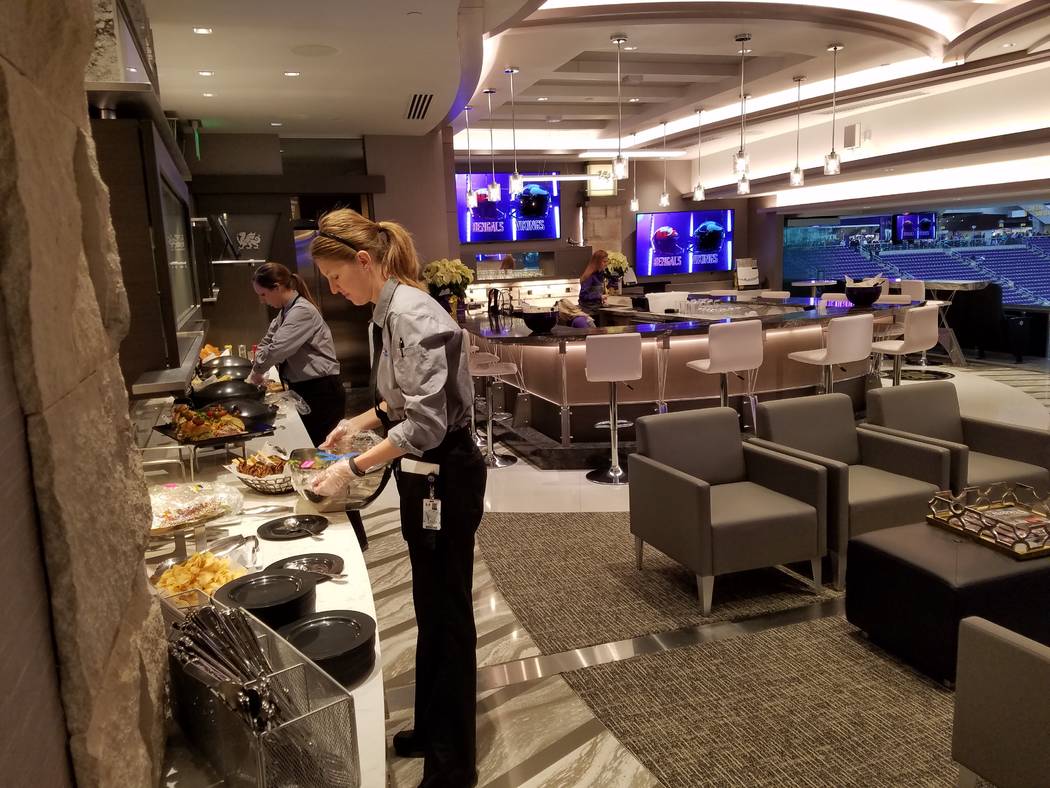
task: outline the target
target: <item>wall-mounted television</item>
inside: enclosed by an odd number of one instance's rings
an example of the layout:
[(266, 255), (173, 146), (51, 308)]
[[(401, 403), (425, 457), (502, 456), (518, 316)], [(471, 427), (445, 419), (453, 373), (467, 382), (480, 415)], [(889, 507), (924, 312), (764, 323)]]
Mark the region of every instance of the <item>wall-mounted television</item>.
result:
[(636, 240), (635, 270), (638, 276), (651, 276), (733, 270), (733, 235), (734, 213), (732, 209), (718, 210), (653, 213), (638, 213), (636, 221)]
[(893, 242), (898, 243), (906, 241), (927, 240), (936, 238), (937, 230), (937, 213), (929, 212), (924, 213), (906, 213), (894, 215), (893, 232)]
[(478, 198), (477, 207), (472, 209), (467, 206), (466, 192), (468, 175), (456, 174), (456, 198), (460, 243), (507, 242), (556, 239), (560, 237), (559, 183), (549, 177), (557, 173), (525, 174), (522, 194), (512, 197), (510, 193), (510, 173), (496, 173), (495, 178), (500, 187), (501, 199), (497, 202), (490, 199), (488, 187), (492, 180), (491, 173), (478, 173), (471, 176), (471, 186)]

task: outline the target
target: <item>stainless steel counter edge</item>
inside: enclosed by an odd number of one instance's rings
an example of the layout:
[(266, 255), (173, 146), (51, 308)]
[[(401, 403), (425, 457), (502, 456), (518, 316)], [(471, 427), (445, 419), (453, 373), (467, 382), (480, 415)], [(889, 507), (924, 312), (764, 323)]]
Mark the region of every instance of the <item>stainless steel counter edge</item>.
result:
[[(641, 322), (631, 325), (613, 326), (604, 328), (582, 329), (557, 326), (548, 334), (533, 334), (522, 319), (505, 315), (494, 316), (483, 310), (471, 310), (461, 323), (462, 327), (477, 337), (498, 343), (540, 345), (557, 345), (564, 341), (584, 341), (587, 336), (608, 334), (639, 333), (644, 336), (706, 334), (710, 325), (725, 319), (675, 319), (663, 322)], [(868, 307), (828, 307), (821, 304), (818, 299), (804, 298), (793, 298), (786, 301), (758, 299), (741, 303), (751, 306), (786, 307), (796, 306), (798, 310), (767, 315), (745, 316), (727, 319), (745, 320), (756, 319), (761, 321), (766, 329), (800, 327), (824, 323), (834, 318), (867, 313), (888, 317), (922, 304), (916, 301), (911, 305), (884, 305)], [(652, 313), (618, 309), (609, 311), (621, 316), (639, 315), (657, 317)], [(725, 299), (727, 305), (739, 303)]]

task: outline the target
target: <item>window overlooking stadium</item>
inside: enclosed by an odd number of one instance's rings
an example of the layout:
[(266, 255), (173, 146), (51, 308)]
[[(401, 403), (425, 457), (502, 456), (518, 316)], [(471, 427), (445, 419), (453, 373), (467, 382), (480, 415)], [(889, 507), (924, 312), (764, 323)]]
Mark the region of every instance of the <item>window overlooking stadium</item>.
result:
[(1050, 305), (1050, 204), (1034, 201), (1022, 205), (984, 206), (964, 209), (911, 211), (907, 210), (877, 215), (785, 219), (783, 248), (783, 275), (785, 287), (798, 280), (838, 280), (876, 276), (930, 280), (987, 280), (1001, 285), (1005, 305)]

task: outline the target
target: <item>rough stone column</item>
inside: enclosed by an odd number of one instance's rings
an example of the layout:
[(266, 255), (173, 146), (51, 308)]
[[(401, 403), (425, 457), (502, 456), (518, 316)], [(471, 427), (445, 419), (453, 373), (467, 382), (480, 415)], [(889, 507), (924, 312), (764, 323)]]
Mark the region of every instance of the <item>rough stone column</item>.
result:
[(79, 786), (145, 786), (158, 784), (163, 742), (163, 697), (166, 655), (160, 611), (149, 595), (141, 567), (151, 513), (139, 459), (133, 445), (128, 406), (116, 354), (128, 325), (128, 306), (109, 215), (108, 194), (97, 172), (83, 90), (84, 74), (96, 32), (90, 0), (17, 0), (4, 6), (7, 18), (0, 28), (0, 260), (0, 290), (12, 348), (18, 397), (26, 422), (51, 600), (51, 615), (58, 656), (61, 691), (76, 779)]

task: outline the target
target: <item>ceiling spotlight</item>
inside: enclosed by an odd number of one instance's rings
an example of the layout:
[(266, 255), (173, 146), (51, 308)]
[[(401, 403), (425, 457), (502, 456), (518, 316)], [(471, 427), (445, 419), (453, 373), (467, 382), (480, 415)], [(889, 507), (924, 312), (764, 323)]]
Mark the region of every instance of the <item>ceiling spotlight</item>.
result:
[(621, 50), (627, 39), (623, 33), (617, 33), (612, 36), (611, 41), (616, 47), (617, 121), (617, 154), (613, 161), (612, 169), (615, 180), (625, 180), (628, 176), (628, 164), (622, 153), (622, 90), (621, 67)]
[(207, 98), (214, 97), (215, 94), (210, 92), (205, 92), (201, 94), (203, 95), (202, 96)]
[(536, 98), (536, 100), (540, 102), (544, 102), (549, 101), (549, 97), (545, 96), (541, 96)]
[(509, 180), (509, 187), (510, 195), (512, 199), (516, 197), (522, 193), (524, 186), (523, 178), (519, 171), (518, 167), (516, 143), (516, 124), (514, 78), (514, 74), (519, 73), (520, 69), (514, 66), (509, 66), (504, 69), (504, 73), (509, 77), (512, 121), (512, 138), (513, 160), (514, 170)]
[(286, 77), (300, 77), (302, 72), (297, 71), (286, 71), (282, 73)]
[(632, 97), (628, 99), (629, 103), (637, 103), (641, 100), (637, 97)]
[(270, 126), (273, 127), (280, 127), (284, 124), (281, 122), (270, 122)]
[(563, 119), (559, 118), (552, 117), (546, 119), (546, 122), (550, 124), (554, 124), (561, 123)]
[(482, 93), (486, 96), (487, 106), (487, 117), (489, 124), (489, 129), (491, 180), (487, 187), (487, 199), (489, 202), (496, 203), (500, 202), (502, 196), (500, 184), (496, 181), (495, 168), (494, 135), (492, 123), (492, 110), (491, 97), (496, 91), (491, 88), (485, 88)]
[(208, 70), (198, 70), (198, 76), (205, 77), (210, 77), (214, 76), (215, 72)]
[(1008, 49), (1013, 48), (1017, 45), (1014, 43), (1004, 43), (1001, 48)]
[(737, 54), (744, 54), (742, 55), (750, 54), (754, 51), (750, 48), (741, 48), (738, 52)]
[(841, 171), (841, 160), (835, 149), (836, 133), (837, 101), (837, 55), (844, 48), (843, 44), (835, 43), (828, 45), (827, 50), (833, 53), (832, 111), (831, 134), (832, 147), (830, 152), (825, 157), (824, 174), (828, 176), (838, 175)]
[(195, 27), (191, 29), (194, 34), (203, 35), (209, 35), (213, 33), (213, 29), (209, 27)]
[(126, 71), (130, 73), (138, 73), (138, 69), (134, 67), (126, 67)]
[(638, 50), (638, 46), (634, 46), (626, 45), (623, 48), (624, 51), (636, 51)]

